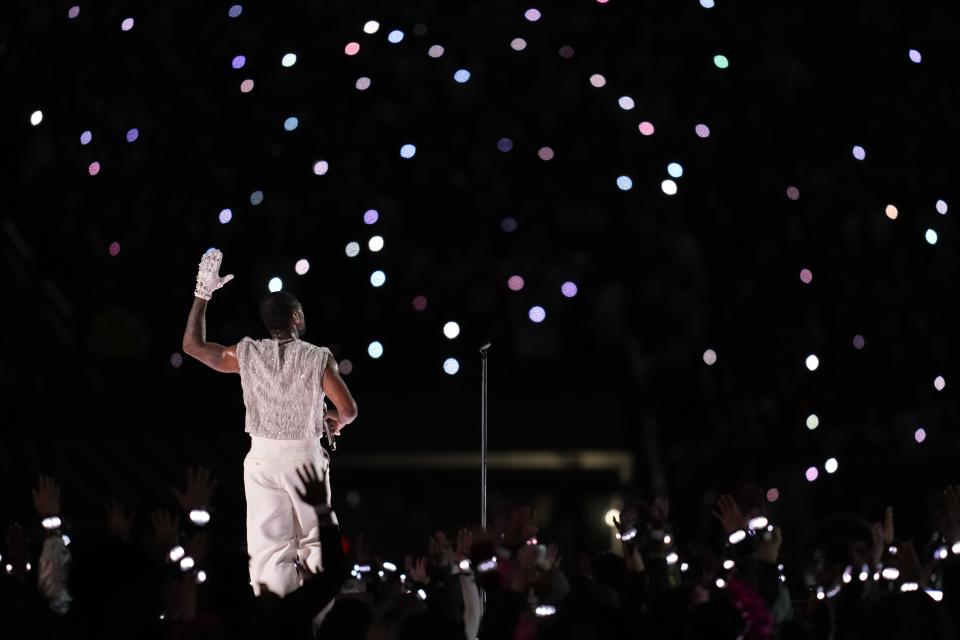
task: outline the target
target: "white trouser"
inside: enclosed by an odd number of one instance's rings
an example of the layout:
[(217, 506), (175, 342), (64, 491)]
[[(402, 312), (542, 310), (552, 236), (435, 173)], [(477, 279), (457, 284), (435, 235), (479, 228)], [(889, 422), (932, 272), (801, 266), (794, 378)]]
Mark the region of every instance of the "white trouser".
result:
[(302, 440), (277, 440), (253, 436), (250, 450), (244, 461), (244, 483), (247, 506), (247, 542), (251, 583), (255, 594), (259, 595), (262, 582), (270, 592), (283, 596), (302, 585), (296, 564), (297, 560), (313, 572), (320, 570), (321, 560), (318, 520), (314, 508), (300, 500), (296, 490), (303, 487), (295, 471), (305, 464), (313, 463), (319, 476), (326, 479), (328, 502), (330, 497), (329, 456), (321, 447), (317, 438)]

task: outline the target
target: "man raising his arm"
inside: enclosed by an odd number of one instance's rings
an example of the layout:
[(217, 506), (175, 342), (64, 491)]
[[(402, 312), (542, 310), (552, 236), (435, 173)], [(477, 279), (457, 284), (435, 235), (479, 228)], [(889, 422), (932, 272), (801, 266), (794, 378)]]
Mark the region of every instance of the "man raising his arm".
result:
[[(315, 510), (297, 497), (297, 468), (311, 463), (324, 478), (329, 493), (329, 457), (319, 444), (325, 423), (333, 437), (357, 417), (357, 405), (340, 375), (330, 350), (301, 340), (306, 328), (302, 306), (292, 294), (280, 291), (269, 294), (260, 304), (260, 314), (271, 338), (257, 341), (245, 336), (237, 345), (228, 346), (206, 341), (205, 308), (213, 293), (232, 279), (233, 275), (219, 276), (222, 253), (211, 248), (201, 259), (193, 302), (183, 339), (183, 351), (218, 372), (239, 373), (246, 410), (246, 431), (251, 435), (251, 448), (244, 461), (244, 482), (247, 505), (247, 537), (251, 582), (258, 595), (261, 582), (273, 593), (283, 596), (301, 585), (297, 561), (315, 573), (321, 566), (318, 519)], [(337, 409), (325, 411), (327, 396)]]

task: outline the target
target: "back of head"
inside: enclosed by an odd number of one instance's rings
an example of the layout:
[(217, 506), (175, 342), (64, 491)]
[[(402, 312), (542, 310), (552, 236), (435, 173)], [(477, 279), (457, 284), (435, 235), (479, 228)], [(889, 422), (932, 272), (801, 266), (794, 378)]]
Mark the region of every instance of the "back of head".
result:
[(271, 293), (264, 297), (260, 305), (260, 314), (263, 322), (268, 331), (272, 332), (289, 330), (293, 313), (300, 307), (297, 298), (287, 291), (279, 291)]

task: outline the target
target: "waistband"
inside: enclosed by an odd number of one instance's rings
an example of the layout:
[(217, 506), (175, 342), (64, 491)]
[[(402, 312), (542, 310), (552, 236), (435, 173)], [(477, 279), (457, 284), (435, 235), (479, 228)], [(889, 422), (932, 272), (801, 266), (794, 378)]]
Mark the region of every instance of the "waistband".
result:
[(316, 450), (320, 445), (320, 438), (316, 437), (304, 439), (286, 440), (268, 438), (256, 436), (251, 436), (251, 451), (266, 452), (275, 451), (298, 450)]

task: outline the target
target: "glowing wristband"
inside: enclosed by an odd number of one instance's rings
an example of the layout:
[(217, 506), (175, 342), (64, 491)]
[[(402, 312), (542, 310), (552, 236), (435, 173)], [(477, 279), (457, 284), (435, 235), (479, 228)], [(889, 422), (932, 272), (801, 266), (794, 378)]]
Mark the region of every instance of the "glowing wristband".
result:
[(899, 570), (894, 567), (885, 567), (881, 572), (882, 577), (887, 580), (893, 581), (898, 579), (900, 574)]
[(42, 523), (43, 528), (49, 531), (51, 530), (55, 530), (61, 527), (62, 521), (59, 516), (51, 516), (43, 518)]
[(190, 521), (199, 526), (204, 526), (210, 522), (211, 517), (209, 512), (204, 508), (197, 509), (192, 509), (189, 514)]
[(631, 529), (622, 534), (618, 533), (616, 537), (625, 542), (631, 540), (636, 537), (638, 531), (634, 528)]
[(755, 531), (767, 527), (768, 523), (768, 518), (761, 516), (753, 518), (748, 521), (748, 528)]
[(730, 534), (728, 539), (730, 544), (734, 545), (739, 543), (746, 539), (747, 535), (746, 530), (740, 529)]

